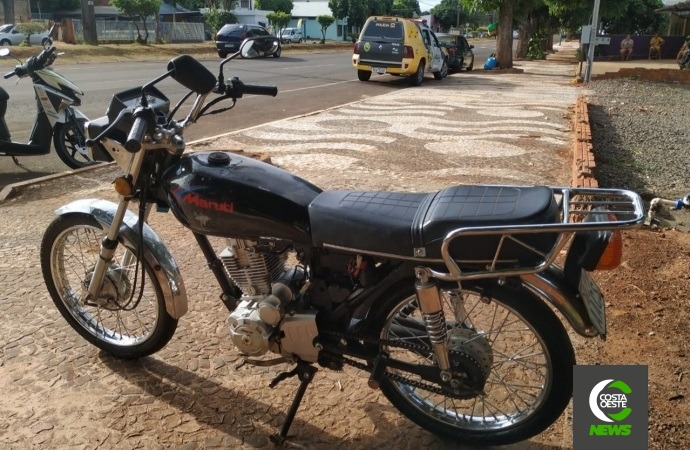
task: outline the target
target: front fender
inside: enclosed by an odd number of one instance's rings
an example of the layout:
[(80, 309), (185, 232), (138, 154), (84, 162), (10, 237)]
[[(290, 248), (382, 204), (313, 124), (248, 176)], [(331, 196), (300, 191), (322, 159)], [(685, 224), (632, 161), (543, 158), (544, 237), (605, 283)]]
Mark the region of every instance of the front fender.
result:
[[(154, 270), (155, 275), (163, 292), (166, 309), (169, 315), (175, 319), (182, 317), (188, 311), (188, 304), (186, 292), (179, 268), (174, 259), (162, 241), (148, 225), (144, 224), (143, 230), (145, 251), (144, 256), (146, 260)], [(59, 208), (55, 213), (60, 216), (71, 213), (83, 213), (93, 216), (107, 231), (110, 227), (118, 205), (109, 201), (98, 199), (82, 199), (70, 203)], [(119, 232), (121, 238), (134, 248), (138, 247), (140, 240), (138, 216), (130, 211), (127, 212)]]
[(557, 309), (568, 321), (577, 333), (585, 337), (594, 337), (600, 335), (592, 323), (582, 300), (577, 293), (570, 286), (565, 279), (562, 270), (551, 265), (547, 270), (537, 273), (520, 276), (524, 287), (534, 294), (547, 301)]

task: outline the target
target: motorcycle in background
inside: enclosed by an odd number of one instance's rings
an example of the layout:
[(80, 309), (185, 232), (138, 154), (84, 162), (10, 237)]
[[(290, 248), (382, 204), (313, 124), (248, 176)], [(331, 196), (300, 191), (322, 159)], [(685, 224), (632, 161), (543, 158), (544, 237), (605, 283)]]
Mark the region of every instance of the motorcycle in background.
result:
[[(88, 118), (75, 107), (81, 104), (79, 96), (85, 94), (74, 84), (53, 70), (51, 66), (57, 57), (56, 48), (52, 46), (52, 39), (49, 39), (42, 51), (37, 55), (16, 66), (14, 70), (4, 75), (5, 80), (14, 76), (21, 78), (31, 77), (36, 95), (37, 114), (28, 143), (13, 142), (5, 120), (9, 95), (6, 90), (0, 87), (0, 156), (11, 156), (16, 165), (20, 165), (17, 157), (46, 155), (50, 152), (51, 140), (59, 158), (72, 169), (82, 168), (97, 163), (85, 143), (86, 138), (84, 128)], [(1, 48), (0, 57), (9, 56), (11, 51), (7, 48)], [(109, 160), (105, 154), (103, 160)]]
[[(290, 376), (301, 382), (280, 431), (271, 439), (282, 444), (317, 366), (337, 371), (348, 365), (370, 373), (368, 386), (381, 390), (397, 409), (419, 425), (458, 444), (503, 445), (531, 438), (556, 421), (572, 397), (575, 354), (567, 332), (555, 310), (583, 337), (606, 336), (605, 301), (590, 272), (617, 267), (622, 253), (622, 229), (640, 226), (644, 214), (640, 197), (628, 190), (530, 186), (458, 185), (427, 193), (356, 191), (325, 191), (275, 166), (225, 151), (204, 151), (184, 155), (184, 130), (203, 116), (232, 108), (244, 94), (276, 96), (276, 87), (247, 85), (238, 78), (224, 79), (223, 66), (236, 57), (260, 56), (264, 43), (248, 38), (236, 53), (221, 62), (217, 77), (188, 54), (171, 59), (165, 73), (143, 86), (115, 94), (105, 116), (88, 123), (89, 144), (109, 152), (123, 172), (113, 183), (120, 202), (91, 199), (78, 200), (60, 208), (42, 238), (41, 265), (46, 286), (61, 315), (86, 341), (119, 358), (138, 358), (158, 351), (169, 342), (188, 307), (185, 285), (175, 259), (147, 222), (152, 207), (171, 212), (193, 235), (219, 287), (221, 301), (229, 311), (229, 335), (248, 366), (290, 365), (293, 369), (280, 373), (268, 386), (273, 388)], [(169, 77), (191, 90), (174, 108), (155, 84)], [(173, 119), (183, 102), (194, 95), (195, 100), (184, 119)], [(214, 248), (208, 236), (227, 238), (223, 248)], [(128, 209), (130, 202), (138, 202), (138, 214)], [(555, 262), (565, 254), (562, 267)]]

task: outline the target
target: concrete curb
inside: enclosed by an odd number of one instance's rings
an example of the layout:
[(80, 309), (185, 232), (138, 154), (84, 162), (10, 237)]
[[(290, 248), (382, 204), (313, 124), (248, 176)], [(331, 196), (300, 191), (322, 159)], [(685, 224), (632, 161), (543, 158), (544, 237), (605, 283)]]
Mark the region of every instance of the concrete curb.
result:
[(682, 84), (690, 84), (690, 71), (686, 70), (659, 68), (652, 69), (640, 68), (621, 68), (616, 72), (606, 72), (592, 77), (592, 80), (597, 80), (623, 78), (630, 78), (638, 80), (643, 80), (657, 82), (674, 82)]
[(115, 162), (108, 162), (110, 163), (98, 164), (78, 169), (69, 170), (62, 172), (28, 180), (7, 185), (0, 191), (0, 204), (22, 189), (28, 186), (58, 179), (73, 175), (77, 175), (86, 172), (110, 166), (115, 164)]
[(589, 121), (588, 104), (584, 95), (580, 95), (575, 105), (574, 124), (573, 172), (572, 187), (578, 187), (595, 188), (599, 187), (592, 170), (596, 167), (593, 151), (591, 129)]

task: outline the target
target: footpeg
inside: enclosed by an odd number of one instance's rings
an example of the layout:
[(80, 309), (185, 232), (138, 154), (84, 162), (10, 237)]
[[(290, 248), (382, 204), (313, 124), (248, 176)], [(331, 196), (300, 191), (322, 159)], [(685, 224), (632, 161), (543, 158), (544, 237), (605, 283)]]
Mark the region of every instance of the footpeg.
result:
[(372, 371), (368, 380), (368, 386), (373, 389), (380, 389), (380, 382), (384, 375), (388, 362), (389, 354), (385, 352), (381, 352), (376, 358), (373, 363)]

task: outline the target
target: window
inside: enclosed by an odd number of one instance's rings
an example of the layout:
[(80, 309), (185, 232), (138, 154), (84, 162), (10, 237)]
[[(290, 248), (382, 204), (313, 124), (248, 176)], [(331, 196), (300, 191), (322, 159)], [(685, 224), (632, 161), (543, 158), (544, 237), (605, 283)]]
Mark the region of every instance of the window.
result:
[(364, 37), (371, 39), (378, 39), (380, 38), (394, 40), (403, 40), (403, 22), (377, 21), (370, 21), (364, 32)]

